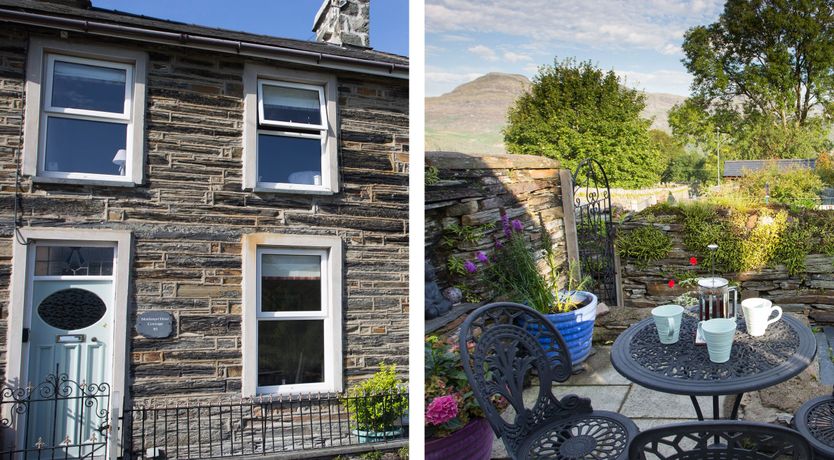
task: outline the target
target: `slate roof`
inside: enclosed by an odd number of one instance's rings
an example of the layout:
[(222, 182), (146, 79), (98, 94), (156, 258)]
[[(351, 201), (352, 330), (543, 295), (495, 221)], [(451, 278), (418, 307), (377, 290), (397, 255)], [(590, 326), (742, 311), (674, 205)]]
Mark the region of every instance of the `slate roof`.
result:
[(744, 170), (755, 171), (775, 165), (779, 171), (785, 171), (793, 169), (815, 169), (815, 159), (781, 159), (779, 160), (729, 160), (724, 162), (724, 168), (723, 177), (742, 177)]
[[(94, 7), (87, 9), (53, 3), (42, 2), (34, 0), (0, 0), (0, 8), (66, 17), (76, 19), (85, 19), (170, 32), (199, 35), (229, 40), (250, 42), (260, 44), (366, 60), (383, 62), (408, 66), (408, 57), (364, 48), (336, 45), (327, 43), (283, 38), (202, 26), (155, 18), (123, 12)], [(309, 18), (311, 23), (314, 18)]]

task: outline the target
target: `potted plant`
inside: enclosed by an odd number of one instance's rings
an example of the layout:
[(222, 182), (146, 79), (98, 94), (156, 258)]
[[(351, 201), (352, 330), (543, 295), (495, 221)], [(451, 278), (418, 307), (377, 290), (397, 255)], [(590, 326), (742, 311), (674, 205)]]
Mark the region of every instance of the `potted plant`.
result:
[[(460, 459), (485, 460), (490, 458), (493, 436), (491, 428), (475, 398), (463, 369), (458, 345), (442, 340), (437, 337), (427, 337), (425, 341), (425, 401), (426, 405), (425, 424), (426, 435), (425, 460)], [(500, 407), (506, 406), (506, 401), (496, 400), (496, 404)]]
[[(546, 315), (562, 335), (568, 346), (568, 351), (574, 364), (580, 363), (589, 357), (598, 301), (596, 296), (587, 290), (593, 280), (589, 277), (581, 277), (579, 264), (572, 262), (568, 264), (567, 271), (558, 261), (549, 236), (546, 232), (541, 231), (541, 249), (530, 248), (532, 241), (524, 235), (524, 225), (517, 219), (510, 221), (502, 209), (501, 222), (505, 239), (496, 241), (494, 254), (490, 257), (483, 252), (475, 254), (481, 266), (467, 260), (466, 267), (470, 273), (481, 272), (485, 282), (496, 289), (499, 296), (506, 299), (523, 303)], [(535, 254), (542, 250), (547, 269), (541, 270)]]
[(403, 433), (403, 427), (395, 425), (401, 421), (408, 407), (407, 397), (403, 390), (405, 383), (396, 376), (396, 368), (395, 364), (387, 365), (381, 362), (380, 369), (370, 378), (351, 388), (343, 401), (356, 428), (351, 431), (358, 437), (360, 443), (374, 442), (401, 437)]

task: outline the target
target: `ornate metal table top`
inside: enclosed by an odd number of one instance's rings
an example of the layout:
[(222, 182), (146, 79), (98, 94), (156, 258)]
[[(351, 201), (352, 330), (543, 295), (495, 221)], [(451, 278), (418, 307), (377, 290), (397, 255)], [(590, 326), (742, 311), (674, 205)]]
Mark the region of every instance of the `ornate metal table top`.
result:
[(738, 316), (738, 326), (733, 345), (730, 360), (721, 364), (710, 362), (706, 345), (695, 345), (694, 340), (698, 321), (694, 313), (687, 311), (683, 316), (679, 341), (675, 344), (665, 345), (660, 343), (652, 316), (633, 325), (619, 336), (612, 347), (611, 360), (614, 367), (629, 380), (651, 389), (668, 393), (690, 395), (731, 395), (765, 388), (792, 378), (810, 365), (816, 355), (817, 347), (814, 335), (808, 327), (789, 315), (783, 316), (781, 320), (768, 326), (766, 334), (761, 337), (753, 337), (747, 334), (743, 317)]

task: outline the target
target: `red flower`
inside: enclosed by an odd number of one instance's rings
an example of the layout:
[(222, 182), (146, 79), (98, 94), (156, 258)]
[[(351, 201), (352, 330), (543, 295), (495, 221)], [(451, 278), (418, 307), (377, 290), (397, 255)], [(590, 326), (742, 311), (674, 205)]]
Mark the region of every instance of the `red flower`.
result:
[(690, 265), (694, 266), (697, 265), (697, 261), (696, 257), (690, 257), (689, 261)]
[(670, 288), (674, 288), (676, 283), (675, 284), (675, 280), (669, 280), (668, 285)]

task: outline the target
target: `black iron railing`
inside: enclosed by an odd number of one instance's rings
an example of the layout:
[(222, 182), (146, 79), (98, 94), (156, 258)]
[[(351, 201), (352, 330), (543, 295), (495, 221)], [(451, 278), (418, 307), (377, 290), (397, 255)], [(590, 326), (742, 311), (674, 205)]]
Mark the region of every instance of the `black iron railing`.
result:
[(124, 459), (149, 458), (196, 459), (256, 455), (406, 439), (407, 420), (404, 412), (408, 399), (406, 391), (358, 396), (320, 395), (306, 395), (287, 397), (264, 397), (208, 404), (197, 402), (165, 404), (139, 404), (124, 411), (122, 427), (122, 446)]
[(8, 384), (0, 384), (0, 459), (106, 458), (108, 453), (110, 426), (110, 387), (107, 383), (89, 384), (71, 380), (67, 374), (55, 372), (39, 384), (20, 387)]

